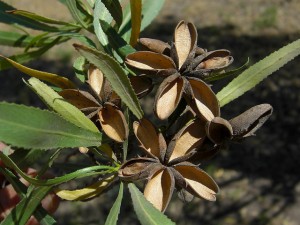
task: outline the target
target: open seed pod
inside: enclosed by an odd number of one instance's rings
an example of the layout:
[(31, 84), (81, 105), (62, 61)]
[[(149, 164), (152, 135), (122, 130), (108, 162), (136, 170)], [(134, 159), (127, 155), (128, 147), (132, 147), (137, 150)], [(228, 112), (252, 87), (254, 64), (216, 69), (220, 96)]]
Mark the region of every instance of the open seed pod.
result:
[(184, 21), (180, 21), (176, 27), (174, 33), (173, 40), (174, 38), (174, 44), (171, 48), (171, 56), (176, 64), (178, 70), (181, 71), (188, 65), (193, 58), (195, 54), (195, 50), (197, 41), (197, 36), (198, 38), (196, 27), (191, 23), (187, 23)]
[(150, 178), (145, 187), (144, 194), (145, 198), (150, 202), (159, 210), (163, 212), (164, 212), (170, 201), (174, 190), (175, 185), (175, 181), (173, 175), (167, 167), (166, 169), (162, 169), (153, 174), (154, 175)]
[(230, 120), (229, 121), (232, 127), (233, 133), (233, 138), (234, 140), (238, 140), (246, 137), (254, 135), (255, 131), (259, 129), (267, 120), (271, 115), (273, 111), (273, 109), (271, 105), (267, 104), (263, 104), (252, 107), (238, 116)]
[(187, 89), (185, 89), (185, 97), (189, 104), (193, 110), (197, 115), (198, 116), (203, 118), (207, 121), (211, 121), (214, 117), (220, 116), (220, 108), (219, 103), (216, 96), (209, 86), (201, 80), (193, 78), (194, 79), (190, 78), (188, 80), (190, 85), (187, 86)]
[(231, 139), (233, 132), (232, 128), (229, 122), (226, 120), (220, 117), (216, 117), (212, 120), (207, 122), (205, 128), (206, 128), (206, 132), (208, 137), (213, 143), (217, 144), (221, 144), (230, 139)]
[(169, 56), (170, 54), (170, 46), (169, 44), (162, 41), (156, 39), (146, 38), (140, 38), (138, 41), (140, 48), (142, 48), (143, 51), (150, 51), (162, 54)]

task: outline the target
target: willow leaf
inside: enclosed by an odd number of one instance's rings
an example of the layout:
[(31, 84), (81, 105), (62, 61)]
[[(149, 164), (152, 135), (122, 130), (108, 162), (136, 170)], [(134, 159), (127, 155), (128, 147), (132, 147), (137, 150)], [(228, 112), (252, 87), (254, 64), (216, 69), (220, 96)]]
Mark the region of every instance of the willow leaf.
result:
[(72, 201), (80, 201), (90, 199), (101, 194), (113, 181), (116, 176), (115, 173), (114, 175), (110, 175), (109, 177), (102, 179), (99, 181), (87, 187), (81, 189), (73, 190), (66, 190), (56, 189), (55, 192), (59, 197), (65, 200)]
[(42, 82), (35, 78), (31, 78), (27, 81), (35, 91), (43, 100), (48, 106), (59, 114), (66, 120), (76, 125), (77, 126), (96, 133), (99, 132), (99, 131), (95, 124), (89, 119), (77, 108), (65, 100), (56, 92), (48, 86)]
[(77, 0), (65, 0), (66, 4), (74, 20), (80, 24), (83, 28), (88, 29), (92, 20), (92, 16), (88, 14), (88, 12), (81, 6), (82, 2)]
[(0, 57), (4, 58), (6, 60), (11, 64), (17, 69), (22, 72), (28, 75), (48, 82), (54, 84), (54, 85), (64, 89), (65, 88), (71, 88), (75, 87), (73, 83), (71, 81), (64, 77), (59, 76), (55, 74), (46, 72), (40, 71), (33, 69), (27, 67), (22, 65), (11, 59), (0, 55)]
[[(0, 45), (10, 46), (15, 47), (27, 47), (28, 44), (32, 43), (35, 37), (33, 36), (22, 34), (14, 32), (10, 32), (0, 31)], [(33, 47), (40, 47), (46, 44), (52, 43), (50, 42), (53, 41), (48, 39), (43, 42), (34, 43)]]
[(129, 81), (129, 80), (121, 66), (110, 56), (104, 53), (78, 44), (74, 44), (74, 46), (79, 52), (83, 56), (91, 63), (93, 64), (101, 70), (112, 86), (114, 90), (122, 100), (128, 107), (137, 118), (140, 119), (143, 117), (143, 113), (136, 95)]
[[(116, 172), (116, 168), (115, 168), (108, 166), (98, 166), (86, 167), (59, 177), (52, 178), (47, 180), (34, 178), (31, 177), (24, 172), (7, 156), (0, 152), (0, 158), (4, 163), (7, 167), (11, 168), (17, 172), (22, 178), (33, 185), (38, 186), (55, 186), (69, 181), (75, 179), (92, 176), (101, 174), (105, 174), (113, 172)], [(49, 168), (48, 164), (47, 165)]]
[(106, 220), (105, 225), (117, 225), (118, 218), (120, 211), (120, 209), (123, 197), (123, 186), (124, 186), (122, 182), (121, 181), (118, 196), (112, 207)]
[(37, 21), (45, 23), (60, 25), (64, 25), (69, 26), (68, 29), (74, 29), (74, 27), (79, 27), (78, 25), (72, 24), (62, 21), (56, 20), (39, 15), (28, 11), (20, 10), (12, 10), (7, 12), (16, 15), (20, 15), (28, 18)]
[(95, 2), (94, 15), (93, 24), (95, 33), (100, 43), (108, 53), (110, 53), (110, 49), (108, 47), (109, 42), (106, 33), (104, 32), (100, 23), (101, 20), (105, 21), (109, 24), (111, 23), (113, 19), (111, 15), (101, 0), (96, 0)]
[[(16, 62), (21, 64), (32, 60), (40, 56), (46, 52), (51, 48), (57, 44), (63, 42), (67, 40), (62, 40), (61, 42), (61, 38), (58, 38), (54, 40), (37, 50), (36, 50), (29, 52), (23, 53), (18, 55), (10, 56), (10, 59)], [(13, 67), (13, 64), (12, 64), (8, 61), (5, 59), (1, 59), (1, 56), (0, 58), (0, 71), (3, 70)]]
[(129, 183), (131, 184), (128, 184), (129, 189), (133, 203), (134, 209), (137, 215), (139, 220), (142, 225), (162, 225), (160, 224), (169, 225), (175, 225), (175, 223), (173, 222), (168, 218), (161, 212), (154, 207), (144, 196), (133, 183)]
[(115, 21), (119, 28), (122, 22), (123, 17), (122, 8), (120, 4), (119, 0), (102, 0), (102, 1), (106, 8), (109, 12)]
[(283, 66), (288, 62), (293, 59), (300, 54), (300, 39), (299, 39), (283, 47), (252, 66), (246, 70), (233, 80), (217, 94), (217, 97), (220, 102), (220, 106), (223, 106), (242, 95), (254, 87), (269, 75), (276, 71)]
[(81, 147), (97, 146), (101, 145), (101, 134), (89, 131), (90, 130), (83, 129), (65, 120), (57, 114), (52, 112), (22, 105), (19, 105), (2, 102), (0, 105), (0, 141), (18, 147), (22, 147), (28, 149), (34, 148), (39, 149), (49, 149), (71, 147)]
[(142, 13), (142, 1), (140, 0), (130, 0), (131, 12), (131, 27), (132, 27), (130, 40), (130, 44), (131, 46), (135, 46), (139, 37), (141, 27)]

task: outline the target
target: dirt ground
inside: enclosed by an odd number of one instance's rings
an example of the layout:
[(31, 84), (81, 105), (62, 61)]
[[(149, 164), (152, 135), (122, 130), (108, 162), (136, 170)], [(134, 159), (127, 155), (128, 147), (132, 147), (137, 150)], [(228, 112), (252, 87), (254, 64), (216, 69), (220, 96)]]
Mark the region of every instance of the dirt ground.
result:
[[(223, 225), (295, 225), (300, 224), (300, 177), (298, 168), (300, 164), (300, 71), (300, 62), (298, 57), (253, 89), (238, 99), (225, 106), (222, 110), (223, 116), (229, 119), (255, 105), (263, 103), (270, 103), (274, 108), (274, 112), (270, 120), (257, 132), (257, 136), (249, 139), (240, 144), (232, 144), (228, 150), (223, 152), (203, 166), (216, 180), (221, 190), (216, 202), (207, 202), (203, 200), (195, 199), (189, 204), (182, 204), (175, 195), (166, 213), (174, 221), (179, 225), (196, 225), (200, 224)], [(257, 0), (248, 1), (244, 0), (166, 0), (166, 4), (158, 18), (141, 36), (158, 38), (167, 41), (171, 39), (173, 30), (179, 20), (183, 19), (194, 22), (197, 27), (199, 36), (198, 45), (209, 50), (224, 48), (230, 50), (235, 59), (234, 66), (238, 67), (245, 62), (248, 56), (253, 64), (276, 50), (300, 37), (300, 0), (271, 0), (267, 1)], [(72, 203), (64, 202), (55, 215), (59, 224), (69, 225), (82, 224), (103, 224), (116, 196), (116, 190), (89, 202)], [(40, 102), (21, 81), (19, 72), (13, 69), (0, 73), (0, 100), (42, 106)], [(61, 47), (53, 50), (37, 61), (30, 63), (30, 67), (64, 75), (72, 74), (70, 58), (72, 60), (74, 53), (70, 42)], [(54, 18), (70, 20), (67, 10), (55, 0), (47, 1), (49, 5), (45, 7), (45, 1), (35, 0), (4, 0), (18, 8), (37, 12)], [(129, 199), (124, 199), (119, 224), (139, 224), (135, 216), (129, 213), (132, 209)], [(0, 54), (9, 55), (14, 50), (0, 46)], [(213, 88), (218, 90), (231, 79), (216, 84)], [(8, 28), (0, 24), (1, 29)]]

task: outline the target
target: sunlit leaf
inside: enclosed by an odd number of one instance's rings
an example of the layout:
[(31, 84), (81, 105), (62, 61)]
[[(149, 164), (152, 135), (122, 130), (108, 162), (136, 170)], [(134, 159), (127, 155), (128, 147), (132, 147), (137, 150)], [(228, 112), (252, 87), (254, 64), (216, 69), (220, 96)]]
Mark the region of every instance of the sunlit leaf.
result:
[(283, 66), (288, 62), (293, 59), (300, 54), (300, 39), (299, 39), (283, 47), (252, 66), (246, 70), (236, 78), (233, 80), (217, 94), (217, 97), (220, 102), (220, 106), (223, 106), (242, 95), (254, 87), (258, 84), (269, 75), (276, 71)]
[(122, 182), (121, 181), (118, 196), (112, 207), (106, 220), (105, 225), (117, 225), (118, 218), (120, 211), (120, 209), (123, 197), (123, 186), (124, 186)]
[(143, 117), (143, 112), (141, 108), (138, 100), (124, 71), (118, 63), (110, 56), (104, 53), (78, 44), (74, 44), (74, 46), (79, 52), (82, 55), (90, 62), (100, 69), (109, 81), (114, 90), (122, 100), (128, 107), (137, 118), (140, 119)]
[(81, 147), (97, 146), (101, 145), (101, 134), (77, 127), (77, 126), (65, 120), (57, 114), (52, 112), (22, 105), (11, 104), (7, 103), (0, 103), (0, 140), (7, 144), (10, 144), (17, 147), (22, 147), (28, 149), (34, 148), (39, 149), (49, 149), (69, 147)]
[(148, 200), (146, 200), (144, 196), (133, 183), (128, 184), (128, 185), (132, 200), (134, 208), (139, 220), (142, 225), (163, 225), (161, 224), (168, 225), (175, 225), (175, 223), (173, 222), (168, 218), (161, 212), (154, 207)]
[(80, 201), (89, 199), (101, 194), (113, 181), (116, 176), (115, 174), (114, 174), (95, 183), (87, 187), (81, 189), (73, 190), (66, 190), (56, 189), (55, 192), (59, 197), (65, 200), (72, 201)]
[(35, 91), (49, 107), (55, 111), (59, 114), (66, 120), (76, 125), (77, 126), (93, 132), (99, 132), (99, 131), (95, 124), (90, 120), (77, 108), (68, 102), (59, 95), (59, 94), (42, 82), (35, 78), (31, 78), (27, 81)]

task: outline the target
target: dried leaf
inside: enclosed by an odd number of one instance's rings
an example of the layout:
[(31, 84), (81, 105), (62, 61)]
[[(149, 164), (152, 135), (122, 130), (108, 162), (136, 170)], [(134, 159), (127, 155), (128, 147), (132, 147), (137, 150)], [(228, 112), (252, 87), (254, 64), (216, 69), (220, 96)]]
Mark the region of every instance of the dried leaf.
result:
[[(102, 94), (104, 87), (103, 89), (104, 83), (104, 76), (102, 72), (98, 68), (91, 64), (88, 70), (88, 82), (91, 87), (94, 91), (99, 97), (103, 96), (103, 92)], [(102, 98), (101, 100), (103, 100)]]

